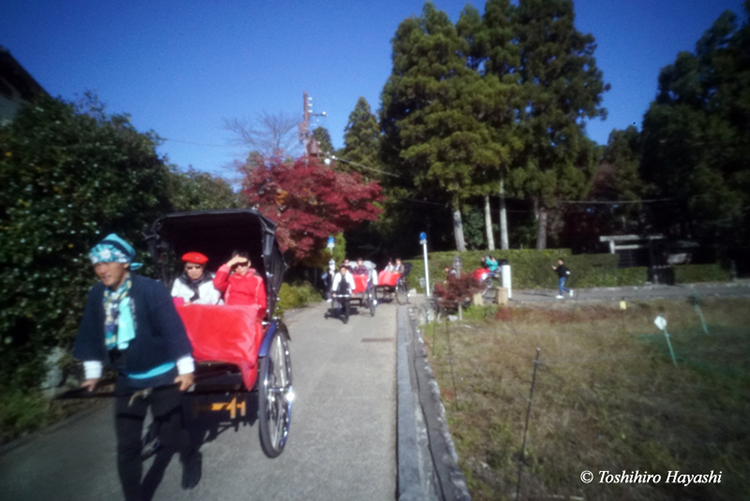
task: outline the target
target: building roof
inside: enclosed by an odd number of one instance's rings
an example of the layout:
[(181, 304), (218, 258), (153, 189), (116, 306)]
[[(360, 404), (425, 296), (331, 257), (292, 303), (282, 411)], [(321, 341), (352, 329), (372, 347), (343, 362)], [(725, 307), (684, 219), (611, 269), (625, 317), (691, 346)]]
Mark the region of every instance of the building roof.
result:
[(4, 95), (10, 98), (13, 94), (12, 89), (5, 88), (8, 83), (19, 93), (21, 98), (26, 101), (31, 101), (36, 94), (41, 93), (47, 94), (44, 89), (21, 65), (11, 54), (8, 50), (0, 45), (0, 78), (0, 94)]

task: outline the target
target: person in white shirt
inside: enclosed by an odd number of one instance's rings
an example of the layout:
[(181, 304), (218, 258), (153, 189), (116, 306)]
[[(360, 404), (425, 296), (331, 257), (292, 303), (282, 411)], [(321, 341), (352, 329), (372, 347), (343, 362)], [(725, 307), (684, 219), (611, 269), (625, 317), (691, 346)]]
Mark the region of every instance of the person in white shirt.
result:
[(197, 252), (188, 252), (181, 257), (184, 264), (184, 271), (174, 282), (171, 292), (172, 297), (177, 298), (182, 298), (186, 304), (194, 304), (213, 305), (220, 304), (221, 298), (221, 293), (215, 287), (213, 283), (213, 275), (205, 269), (208, 259), (205, 255)]
[(349, 269), (345, 264), (340, 264), (339, 271), (334, 278), (332, 288), (333, 297), (341, 304), (341, 308), (343, 312), (343, 323), (347, 324), (350, 313), (350, 300), (352, 292), (355, 290), (356, 286), (354, 279)]

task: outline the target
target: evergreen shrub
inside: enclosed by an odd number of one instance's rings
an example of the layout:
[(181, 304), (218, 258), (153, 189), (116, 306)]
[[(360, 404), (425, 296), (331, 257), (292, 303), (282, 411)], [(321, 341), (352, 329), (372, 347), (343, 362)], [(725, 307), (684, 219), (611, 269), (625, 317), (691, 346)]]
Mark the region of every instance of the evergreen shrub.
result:
[(322, 300), (321, 295), (309, 282), (305, 281), (294, 285), (283, 283), (279, 291), (276, 314), (282, 316), (285, 310), (302, 307), (309, 303), (315, 303)]
[[(647, 267), (618, 268), (619, 255), (613, 254), (591, 254), (571, 255), (570, 249), (511, 249), (511, 250), (452, 252), (437, 252), (428, 254), (431, 283), (445, 280), (444, 267), (452, 267), (454, 256), (460, 256), (463, 260), (462, 273), (471, 273), (480, 267), (481, 260), (485, 255), (490, 254), (499, 260), (506, 259), (511, 267), (513, 289), (554, 289), (557, 285), (557, 276), (550, 266), (557, 265), (557, 258), (563, 258), (567, 267), (572, 271), (568, 284), (572, 287), (636, 286), (645, 284), (647, 277)], [(409, 286), (418, 288), (419, 279), (424, 276), (424, 267), (422, 258), (407, 260), (414, 265), (409, 278)]]
[(718, 263), (712, 264), (698, 264), (678, 265), (673, 267), (674, 279), (674, 283), (720, 282), (731, 280), (730, 273)]

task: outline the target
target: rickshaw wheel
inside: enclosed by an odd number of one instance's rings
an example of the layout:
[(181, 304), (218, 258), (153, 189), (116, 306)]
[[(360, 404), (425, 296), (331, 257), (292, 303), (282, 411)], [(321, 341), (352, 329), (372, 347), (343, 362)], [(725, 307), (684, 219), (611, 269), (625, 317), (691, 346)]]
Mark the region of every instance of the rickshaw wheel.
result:
[(395, 293), (398, 304), (402, 305), (408, 303), (408, 291), (405, 283), (403, 280), (399, 279), (395, 287)]
[(273, 458), (281, 454), (287, 440), (290, 426), (293, 398), (291, 364), (288, 342), (284, 335), (277, 333), (273, 339), (267, 356), (262, 358), (260, 363), (258, 407), (259, 432), (261, 445), (264, 452), (268, 457)]

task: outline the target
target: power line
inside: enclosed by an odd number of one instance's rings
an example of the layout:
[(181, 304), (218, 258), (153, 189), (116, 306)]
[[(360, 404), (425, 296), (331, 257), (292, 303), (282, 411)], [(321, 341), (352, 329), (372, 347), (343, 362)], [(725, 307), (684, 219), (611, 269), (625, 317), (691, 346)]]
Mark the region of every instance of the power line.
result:
[(633, 200), (602, 201), (579, 201), (559, 200), (557, 201), (561, 203), (574, 204), (628, 204), (649, 203), (653, 203), (667, 201), (671, 201), (676, 200), (673, 198), (664, 198), (660, 199), (655, 199)]
[(402, 176), (385, 171), (378, 169), (366, 166), (362, 164), (331, 155), (330, 157), (331, 159), (341, 161), (347, 163), (366, 169), (381, 173), (385, 175), (391, 176), (393, 177), (402, 178)]
[(235, 146), (225, 144), (223, 145), (217, 144), (203, 143), (191, 141), (161, 137), (161, 139), (168, 141), (187, 144), (195, 145), (199, 146), (214, 147), (229, 148)]

